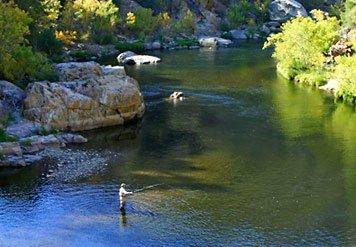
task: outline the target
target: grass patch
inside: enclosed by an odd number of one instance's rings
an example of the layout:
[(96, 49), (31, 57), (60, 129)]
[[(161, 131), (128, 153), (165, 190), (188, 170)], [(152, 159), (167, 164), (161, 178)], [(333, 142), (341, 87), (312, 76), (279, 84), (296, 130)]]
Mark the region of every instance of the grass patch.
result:
[(88, 54), (89, 53), (83, 50), (79, 50), (71, 52), (71, 54), (70, 55), (78, 60), (84, 61), (82, 60), (88, 60), (90, 57), (90, 55)]
[(189, 46), (187, 47), (199, 45), (199, 41), (195, 38), (190, 38), (192, 39), (180, 39), (176, 41), (176, 44), (180, 46)]
[(115, 48), (121, 52), (131, 51), (136, 53), (143, 52), (144, 50), (144, 43), (140, 41), (136, 41), (138, 42), (118, 42), (115, 46)]
[(9, 126), (10, 123), (14, 121), (14, 118), (12, 114), (9, 113), (4, 116), (0, 118), (0, 124), (5, 127)]
[(39, 135), (43, 136), (47, 136), (53, 134), (58, 134), (59, 132), (59, 130), (57, 129), (53, 129), (49, 130), (44, 127), (41, 127), (38, 132)]
[(22, 145), (27, 147), (31, 146), (31, 140), (30, 139), (26, 139), (21, 142)]
[(13, 142), (18, 140), (18, 138), (7, 134), (5, 130), (2, 128), (0, 128), (0, 142)]

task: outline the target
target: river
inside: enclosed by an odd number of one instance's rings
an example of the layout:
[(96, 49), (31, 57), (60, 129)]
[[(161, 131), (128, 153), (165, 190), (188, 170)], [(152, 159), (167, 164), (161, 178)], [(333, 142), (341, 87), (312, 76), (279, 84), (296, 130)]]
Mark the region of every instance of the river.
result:
[[(125, 126), (85, 132), (90, 141), (82, 146), (73, 146), (70, 151), (63, 150), (61, 162), (39, 165), (19, 170), (0, 170), (0, 246), (354, 246), (356, 242), (356, 114), (353, 107), (333, 101), (331, 96), (310, 87), (305, 87), (288, 82), (276, 74), (274, 61), (270, 58), (270, 51), (261, 51), (259, 43), (241, 43), (238, 48), (214, 50), (190, 50), (155, 52), (163, 60), (161, 64), (127, 68), (127, 73), (139, 81), (145, 98), (147, 110), (142, 121)], [(118, 202), (118, 184), (126, 182), (130, 191), (158, 183), (156, 187), (137, 193), (129, 199), (125, 216), (120, 214)], [(185, 98), (176, 102), (165, 99), (173, 90), (185, 92)]]

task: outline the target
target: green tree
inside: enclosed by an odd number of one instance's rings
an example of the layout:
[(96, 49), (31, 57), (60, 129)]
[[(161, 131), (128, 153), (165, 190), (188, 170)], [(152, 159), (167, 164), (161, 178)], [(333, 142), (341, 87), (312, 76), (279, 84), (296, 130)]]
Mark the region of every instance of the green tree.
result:
[(24, 11), (20, 9), (13, 3), (0, 3), (0, 44), (1, 42), (0, 51), (0, 76), (5, 79), (18, 83), (22, 82), (25, 78), (44, 79), (54, 79), (54, 74), (51, 66), (43, 55), (33, 52), (31, 47), (28, 46), (28, 42), (24, 37), (29, 34), (29, 26), (32, 20)]
[(61, 21), (60, 29), (68, 31), (75, 31), (79, 34), (81, 39), (84, 40), (90, 39), (99, 43), (107, 43), (111, 41), (114, 37), (114, 33), (116, 26), (119, 22), (118, 11), (118, 7), (110, 0), (71, 0), (66, 3), (64, 7), (63, 16), (62, 23)]
[(334, 17), (328, 17), (320, 11), (313, 11), (314, 18), (308, 17), (299, 17), (285, 23), (282, 27), (283, 32), (270, 36), (264, 46), (264, 48), (274, 45), (275, 49), (273, 56), (278, 61), (277, 68), (280, 73), (287, 78), (292, 79), (302, 72), (311, 71), (318, 71), (323, 69), (325, 58), (324, 54), (328, 51), (333, 42), (338, 38), (338, 31), (340, 28), (340, 22)]
[(135, 19), (131, 24), (127, 23), (130, 29), (139, 33), (145, 35), (149, 34), (155, 31), (158, 25), (158, 21), (157, 17), (153, 16), (153, 12), (152, 9), (142, 8), (141, 8), (133, 12)]

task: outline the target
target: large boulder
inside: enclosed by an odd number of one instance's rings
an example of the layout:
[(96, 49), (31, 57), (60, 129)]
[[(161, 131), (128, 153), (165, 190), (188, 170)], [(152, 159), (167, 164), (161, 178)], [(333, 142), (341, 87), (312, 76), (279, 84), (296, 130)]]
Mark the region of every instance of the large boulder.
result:
[(7, 114), (11, 113), (11, 114), (19, 111), (22, 109), (23, 101), (25, 97), (25, 94), (23, 90), (11, 83), (7, 81), (0, 80), (0, 117), (2, 117), (6, 115)]
[(199, 43), (201, 47), (217, 47), (218, 43), (218, 41), (216, 37), (204, 37), (199, 39)]
[(162, 49), (162, 45), (161, 42), (157, 41), (153, 41), (155, 42), (148, 42), (144, 44), (145, 51), (146, 50), (158, 50)]
[(64, 81), (83, 80), (88, 79), (94, 77), (100, 76), (102, 74), (102, 70), (101, 66), (97, 63), (92, 61), (88, 62), (84, 62), (78, 63), (79, 62), (62, 63), (55, 65), (55, 70), (56, 70), (59, 77), (60, 81)]
[(161, 60), (161, 59), (157, 57), (153, 56), (145, 55), (136, 55), (128, 57), (123, 60), (123, 64), (132, 65), (150, 64), (154, 64), (162, 61)]
[[(24, 105), (24, 116), (30, 120), (39, 122), (47, 127), (62, 130), (67, 130), (78, 131), (92, 129), (107, 126), (119, 125), (136, 117), (142, 117), (145, 108), (140, 90), (137, 81), (129, 77), (120, 69), (109, 69), (101, 66), (93, 62), (89, 63), (79, 63), (60, 64), (55, 67), (60, 68), (62, 73), (61, 77), (64, 81), (55, 83), (41, 82), (36, 82), (28, 86), (26, 90), (27, 94)], [(84, 69), (85, 64), (90, 68)], [(83, 77), (78, 77), (80, 73)], [(71, 80), (77, 78), (81, 80)], [(86, 75), (84, 71), (88, 72)]]
[(269, 10), (270, 20), (275, 21), (282, 21), (282, 22), (294, 17), (301, 16), (306, 16), (308, 15), (306, 10), (303, 6), (303, 5), (298, 2), (294, 0), (274, 0), (270, 3)]
[(217, 42), (218, 46), (227, 47), (225, 46), (229, 46), (233, 43), (232, 42), (230, 39), (218, 38), (217, 38)]
[(247, 39), (246, 30), (244, 29), (233, 29), (235, 30), (231, 30), (230, 33), (233, 39), (237, 40), (242, 39)]
[(123, 63), (125, 59), (129, 57), (136, 56), (137, 54), (131, 51), (128, 51), (124, 52), (118, 55), (117, 58), (117, 59), (119, 63)]

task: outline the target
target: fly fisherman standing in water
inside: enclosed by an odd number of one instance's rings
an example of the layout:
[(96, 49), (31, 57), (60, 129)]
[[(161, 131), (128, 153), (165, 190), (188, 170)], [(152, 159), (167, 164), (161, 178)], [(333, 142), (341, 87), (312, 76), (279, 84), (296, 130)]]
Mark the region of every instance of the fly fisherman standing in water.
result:
[(120, 210), (123, 211), (125, 210), (126, 198), (126, 196), (131, 195), (133, 195), (133, 192), (129, 192), (125, 190), (126, 183), (122, 183), (119, 191), (120, 203)]

